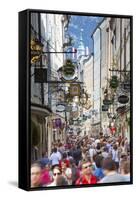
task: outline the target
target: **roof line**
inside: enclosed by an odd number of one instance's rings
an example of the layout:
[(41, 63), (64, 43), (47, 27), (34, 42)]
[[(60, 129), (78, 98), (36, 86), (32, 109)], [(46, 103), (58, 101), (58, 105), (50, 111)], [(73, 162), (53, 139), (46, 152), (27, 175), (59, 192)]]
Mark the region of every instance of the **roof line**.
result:
[(98, 24), (91, 35), (92, 38), (93, 36), (96, 31), (104, 21), (106, 18), (105, 16), (102, 21), (98, 23)]

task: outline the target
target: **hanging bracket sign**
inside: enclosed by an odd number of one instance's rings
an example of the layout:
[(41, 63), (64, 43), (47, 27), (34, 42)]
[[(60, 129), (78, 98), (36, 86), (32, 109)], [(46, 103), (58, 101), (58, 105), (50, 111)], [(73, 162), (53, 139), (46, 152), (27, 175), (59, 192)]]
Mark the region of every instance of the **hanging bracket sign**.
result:
[(57, 104), (56, 107), (56, 111), (59, 112), (64, 112), (65, 110), (65, 105), (63, 104)]

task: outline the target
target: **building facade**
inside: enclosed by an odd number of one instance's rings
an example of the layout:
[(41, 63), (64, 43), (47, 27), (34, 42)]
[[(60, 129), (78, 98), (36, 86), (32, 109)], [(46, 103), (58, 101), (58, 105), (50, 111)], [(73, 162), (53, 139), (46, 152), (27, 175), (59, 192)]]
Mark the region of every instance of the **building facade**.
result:
[(92, 120), (93, 132), (95, 132), (96, 136), (99, 133), (101, 125), (101, 115), (100, 111), (101, 105), (101, 98), (100, 94), (101, 90), (101, 57), (100, 53), (101, 53), (100, 49), (101, 45), (100, 36), (100, 30), (98, 26), (92, 35), (93, 42), (94, 46), (93, 45), (94, 50), (93, 55), (94, 53), (93, 60), (93, 79), (93, 107)]
[[(130, 88), (130, 20), (126, 18), (104, 18), (102, 22), (97, 27), (92, 35), (94, 46), (94, 64), (93, 69), (94, 67), (93, 76), (93, 101), (94, 117), (93, 121), (95, 129), (95, 132), (101, 131), (103, 127), (111, 127), (111, 132), (124, 136), (122, 137), (129, 136), (129, 132), (130, 110), (130, 92), (129, 88), (125, 89), (124, 88), (127, 82)], [(125, 103), (120, 103), (118, 99), (121, 95), (125, 95), (128, 97), (129, 101)], [(125, 109), (120, 112), (117, 110), (123, 109), (123, 105)], [(116, 85), (111, 84), (114, 82)], [(108, 107), (105, 111), (106, 106)], [(106, 100), (108, 104), (106, 105)], [(111, 100), (111, 103), (108, 101)]]
[[(64, 63), (64, 55), (56, 52), (62, 52), (63, 50), (64, 36), (65, 28), (67, 24), (68, 19), (63, 15), (43, 14), (35, 13), (31, 13), (31, 40), (36, 39), (42, 43), (43, 47), (41, 59), (35, 63), (31, 63), (31, 122), (32, 120), (31, 127), (31, 133), (32, 137), (31, 141), (31, 154), (32, 160), (36, 160), (42, 157), (43, 152), (50, 155), (52, 149), (52, 143), (59, 139), (63, 139), (65, 134), (64, 127), (64, 113), (57, 113), (56, 108), (58, 102), (58, 98), (59, 92), (58, 94), (57, 90), (59, 86), (55, 81), (58, 81), (59, 79), (57, 71)], [(47, 80), (44, 82), (35, 82), (35, 68), (47, 69)], [(61, 124), (58, 126), (53, 123), (60, 119)], [(51, 81), (54, 81), (52, 84), (46, 83)]]

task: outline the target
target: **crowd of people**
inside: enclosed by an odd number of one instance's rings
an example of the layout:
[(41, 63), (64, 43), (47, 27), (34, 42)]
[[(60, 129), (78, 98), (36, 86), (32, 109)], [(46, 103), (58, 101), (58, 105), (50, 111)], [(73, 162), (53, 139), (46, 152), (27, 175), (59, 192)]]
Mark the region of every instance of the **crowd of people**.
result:
[(120, 136), (116, 137), (112, 135), (106, 136), (101, 133), (98, 137), (90, 137), (86, 136), (82, 137), (79, 135), (71, 134), (67, 135), (67, 138), (65, 143), (59, 140), (52, 144), (52, 153), (48, 157), (47, 153), (43, 153), (43, 157), (39, 160), (33, 162), (31, 166), (31, 187), (45, 187), (56, 186), (79, 185), (86, 185), (106, 183), (121, 182), (130, 182), (130, 145), (128, 139)]

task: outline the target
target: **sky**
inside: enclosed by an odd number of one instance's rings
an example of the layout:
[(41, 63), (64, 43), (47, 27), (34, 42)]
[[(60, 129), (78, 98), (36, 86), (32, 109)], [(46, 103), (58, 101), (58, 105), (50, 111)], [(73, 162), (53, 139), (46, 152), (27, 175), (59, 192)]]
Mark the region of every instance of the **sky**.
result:
[(90, 51), (92, 52), (93, 49), (91, 36), (93, 32), (97, 26), (103, 19), (103, 17), (93, 16), (78, 16), (74, 15), (72, 16), (71, 17), (68, 29), (68, 34), (69, 32), (70, 36), (72, 36), (74, 40), (74, 45), (72, 45), (76, 48), (78, 47), (79, 43), (79, 41), (81, 29), (83, 29), (82, 36), (83, 34), (83, 40), (85, 47), (88, 46)]

